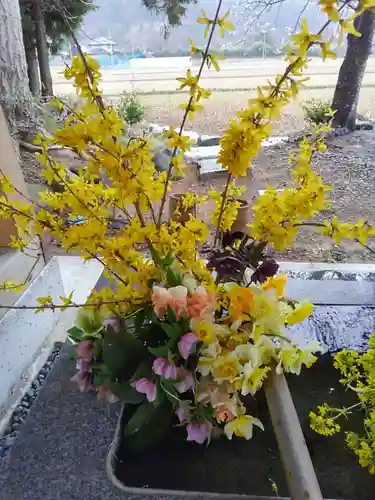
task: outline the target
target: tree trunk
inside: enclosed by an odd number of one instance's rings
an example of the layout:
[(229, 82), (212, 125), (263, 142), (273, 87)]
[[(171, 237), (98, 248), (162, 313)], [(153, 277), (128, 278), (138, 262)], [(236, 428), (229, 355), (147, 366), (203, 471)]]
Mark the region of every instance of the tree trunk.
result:
[(33, 7), (33, 18), (35, 25), (35, 36), (37, 48), (41, 82), (42, 86), (42, 96), (49, 96), (53, 95), (52, 79), (50, 70), (49, 61), (47, 39), (45, 24), (42, 9), (41, 0), (34, 0)]
[(350, 34), (347, 37), (347, 48), (345, 56), (339, 72), (338, 79), (332, 103), (332, 109), (337, 111), (332, 124), (336, 127), (346, 127), (350, 130), (355, 130), (357, 106), (362, 82), (368, 58), (371, 53), (371, 49), (374, 36), (375, 24), (375, 13), (369, 10), (365, 10), (354, 22), (355, 28), (361, 33), (361, 37), (356, 37)]
[(38, 61), (36, 52), (36, 48), (30, 44), (30, 45), (25, 46), (25, 50), (26, 56), (27, 66), (29, 81), (29, 86), (30, 90), (34, 95), (38, 95), (40, 91), (40, 81), (39, 74)]
[(12, 0), (0, 0), (0, 101), (9, 124), (10, 129), (13, 134), (17, 131), (26, 132), (32, 124), (32, 105), (31, 94), (29, 90), (25, 52), (23, 42), (20, 11), (18, 1)]

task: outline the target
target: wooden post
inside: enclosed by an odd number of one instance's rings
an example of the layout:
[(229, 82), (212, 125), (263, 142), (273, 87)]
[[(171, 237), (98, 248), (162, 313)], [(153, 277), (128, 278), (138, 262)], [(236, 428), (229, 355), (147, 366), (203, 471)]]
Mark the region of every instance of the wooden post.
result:
[(250, 219), (250, 211), (251, 207), (247, 201), (242, 199), (235, 200), (240, 203), (240, 207), (238, 209), (237, 215), (235, 220), (230, 230), (232, 233), (237, 232), (241, 232), (245, 234), (249, 231), (247, 227), (249, 223)]
[[(17, 189), (21, 193), (26, 194), (27, 192), (23, 175), (17, 156), (16, 152), (1, 105), (0, 106), (0, 150), (1, 154), (0, 165), (2, 173), (9, 178), (11, 182)], [(7, 247), (11, 241), (11, 236), (15, 236), (17, 233), (15, 224), (13, 220), (9, 219), (5, 220), (0, 220), (0, 247)], [(16, 192), (8, 197), (12, 200), (17, 200), (25, 202), (25, 198)]]
[(283, 374), (278, 375), (274, 366), (265, 383), (265, 391), (268, 407), (279, 448), (289, 490), (292, 500), (323, 500), (319, 485), (304, 437), (298, 417), (287, 382)]
[(196, 203), (194, 203), (192, 207), (184, 208), (182, 205), (183, 194), (175, 194), (170, 196), (170, 203), (169, 207), (170, 209), (170, 220), (173, 220), (182, 224), (187, 223), (190, 219), (190, 215), (196, 218)]

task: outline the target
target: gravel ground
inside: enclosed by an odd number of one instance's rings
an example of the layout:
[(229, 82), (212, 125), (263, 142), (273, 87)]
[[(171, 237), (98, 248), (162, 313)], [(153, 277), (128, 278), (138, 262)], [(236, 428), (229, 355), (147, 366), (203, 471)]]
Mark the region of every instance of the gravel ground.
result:
[(3, 435), (0, 435), (0, 477), (1, 475), (1, 461), (6, 459), (7, 456), (19, 433), (21, 427), (24, 423), (31, 408), (34, 402), (46, 380), (49, 373), (56, 359), (59, 354), (63, 344), (59, 343), (56, 343), (44, 365), (15, 409), (7, 427)]

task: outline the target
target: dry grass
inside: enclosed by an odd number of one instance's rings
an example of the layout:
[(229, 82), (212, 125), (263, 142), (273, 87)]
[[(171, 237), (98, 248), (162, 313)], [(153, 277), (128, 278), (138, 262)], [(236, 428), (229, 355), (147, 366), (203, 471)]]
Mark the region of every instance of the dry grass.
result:
[[(227, 92), (213, 92), (211, 98), (204, 102), (204, 112), (197, 114), (193, 123), (188, 122), (186, 128), (195, 130), (201, 133), (214, 134), (222, 132), (227, 126), (230, 119), (234, 117), (236, 111), (246, 106), (248, 100), (254, 93), (250, 91), (229, 91)], [(146, 120), (163, 125), (171, 124), (178, 126), (181, 120), (183, 111), (177, 106), (187, 102), (187, 95), (175, 93), (159, 95), (144, 95), (140, 96), (141, 101), (147, 106)], [(306, 89), (302, 91), (299, 100), (286, 107), (280, 122), (274, 124), (274, 133), (281, 135), (300, 131), (304, 127), (303, 114), (300, 103), (305, 100), (315, 98), (331, 100), (334, 88)], [(366, 87), (362, 89), (359, 105), (359, 112), (364, 115), (375, 116), (375, 93), (374, 88)]]

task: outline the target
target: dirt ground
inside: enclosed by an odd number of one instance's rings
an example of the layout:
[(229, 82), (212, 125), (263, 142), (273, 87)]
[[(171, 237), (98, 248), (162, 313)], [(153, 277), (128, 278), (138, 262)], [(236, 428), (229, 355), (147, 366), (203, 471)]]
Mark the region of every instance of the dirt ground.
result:
[[(315, 159), (314, 167), (322, 176), (326, 184), (332, 185), (330, 196), (333, 206), (322, 216), (331, 217), (336, 214), (343, 221), (354, 221), (362, 217), (375, 224), (374, 190), (375, 186), (375, 133), (371, 131), (359, 131), (348, 135), (333, 138), (328, 141), (328, 151)], [(303, 230), (298, 237), (294, 248), (276, 255), (279, 259), (286, 260), (313, 261), (372, 261), (374, 256), (363, 250), (358, 244), (347, 242), (340, 248), (328, 239), (310, 230)], [(245, 184), (247, 191), (245, 196), (248, 201), (254, 202), (259, 189), (264, 189), (267, 184), (280, 189), (288, 183), (290, 168), (288, 162), (290, 152), (297, 150), (297, 142), (291, 142), (265, 149), (254, 162), (252, 170), (254, 176), (240, 179), (240, 183)], [(216, 92), (205, 104), (205, 111), (191, 124), (187, 124), (186, 129), (215, 135), (225, 129), (230, 118), (234, 116), (235, 112), (246, 104), (249, 94), (245, 92)], [(177, 106), (184, 101), (184, 95), (143, 96), (142, 100), (148, 105), (146, 121), (162, 124), (172, 123), (177, 126), (181, 117), (181, 110)], [(212, 186), (221, 191), (225, 182), (225, 174), (221, 173), (198, 180), (196, 168), (190, 167), (184, 180), (175, 182), (173, 189), (175, 193), (188, 191), (205, 194)], [(280, 122), (274, 125), (274, 135), (298, 135), (304, 126), (302, 110), (297, 102), (287, 107)], [(23, 156), (23, 165), (27, 183), (40, 184), (41, 180), (37, 161), (33, 154), (27, 153)], [(375, 116), (375, 96), (371, 89), (363, 88), (359, 109), (365, 116)], [(303, 92), (300, 101), (314, 97), (330, 98), (332, 90), (322, 89), (318, 91), (308, 90)], [(204, 218), (208, 218), (209, 206), (199, 214)]]
[[(362, 217), (371, 223), (375, 223), (374, 191), (375, 185), (375, 132), (362, 131), (328, 140), (328, 151), (315, 159), (313, 167), (333, 189), (330, 193), (331, 207), (318, 218), (332, 218), (335, 214), (343, 221), (353, 222)], [(339, 247), (330, 240), (310, 229), (303, 229), (297, 238), (295, 247), (281, 254), (273, 253), (282, 260), (344, 262), (372, 261), (375, 257), (356, 243), (348, 242)], [(253, 177), (240, 178), (239, 183), (246, 186), (247, 191), (244, 198), (252, 204), (255, 202), (258, 190), (263, 189), (268, 185), (277, 188), (282, 188), (288, 184), (290, 169), (288, 161), (290, 152), (297, 151), (298, 145), (295, 141), (265, 149), (253, 163)], [(223, 189), (226, 177), (224, 172), (199, 180), (196, 169), (191, 167), (185, 178), (175, 183), (173, 189), (175, 193), (188, 191), (200, 194), (207, 193), (211, 186), (219, 190)], [(200, 216), (206, 219), (210, 208), (200, 211)]]

